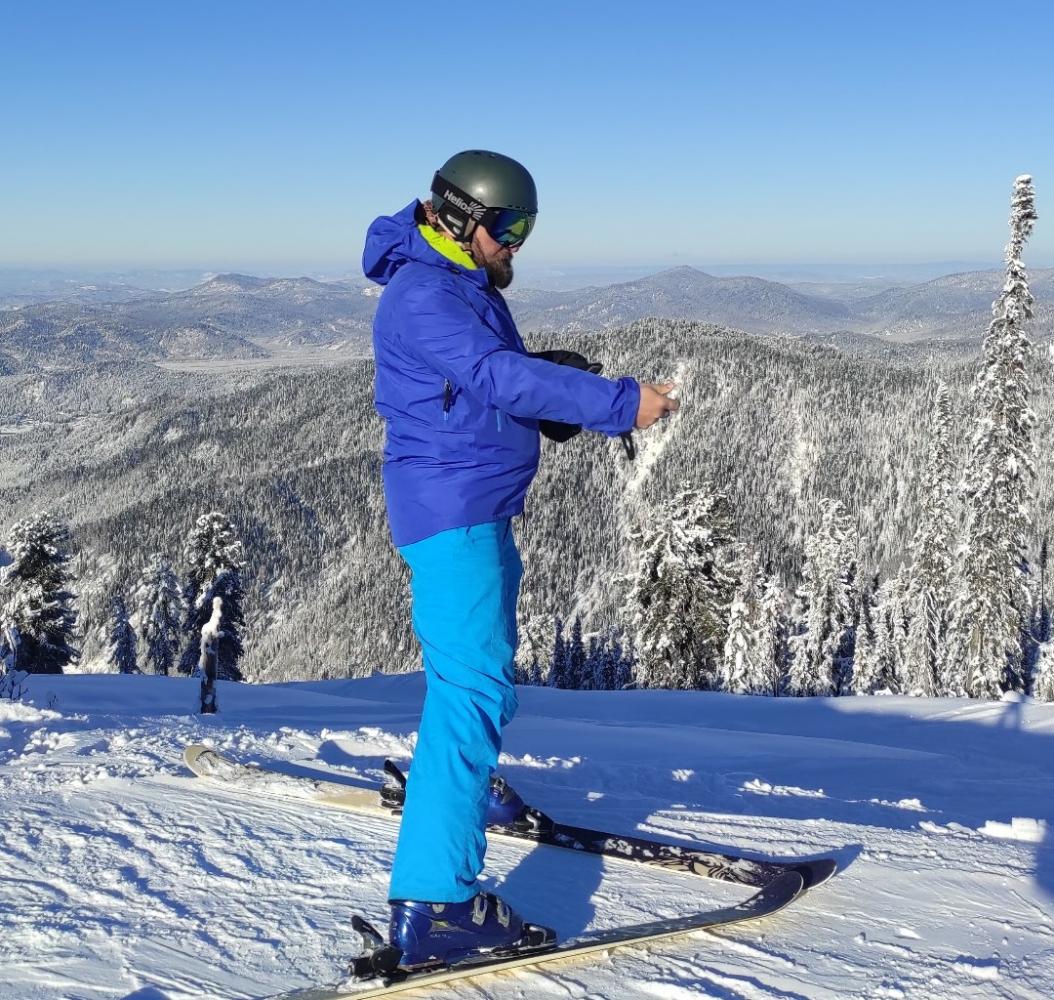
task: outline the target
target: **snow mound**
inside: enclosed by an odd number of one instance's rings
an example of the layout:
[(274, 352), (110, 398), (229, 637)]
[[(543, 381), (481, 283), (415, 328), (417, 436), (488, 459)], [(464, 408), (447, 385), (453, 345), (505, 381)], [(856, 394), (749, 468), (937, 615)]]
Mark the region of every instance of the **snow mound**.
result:
[(1031, 843), (1041, 843), (1046, 839), (1047, 825), (1044, 820), (1030, 818), (1014, 817), (1009, 824), (993, 820), (986, 821), (978, 830), (982, 835), (1000, 839), (1008, 839)]
[(892, 801), (875, 798), (868, 800), (873, 804), (881, 805), (885, 807), (905, 810), (909, 811), (924, 812), (928, 811), (918, 798), (903, 798), (896, 801)]
[(794, 796), (812, 798), (825, 798), (826, 794), (823, 789), (807, 789), (789, 785), (774, 785), (759, 779), (752, 779), (741, 786), (740, 790), (762, 795), (789, 796)]
[(22, 722), (39, 723), (61, 718), (60, 713), (47, 709), (41, 709), (29, 704), (25, 704), (21, 702), (4, 700), (0, 699), (0, 723), (9, 722)]

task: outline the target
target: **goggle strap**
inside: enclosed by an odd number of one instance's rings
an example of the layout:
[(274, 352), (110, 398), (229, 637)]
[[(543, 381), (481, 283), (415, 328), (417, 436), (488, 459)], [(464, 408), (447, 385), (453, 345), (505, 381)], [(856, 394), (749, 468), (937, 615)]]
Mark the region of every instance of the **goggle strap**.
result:
[(431, 192), (443, 199), (445, 205), (437, 212), (456, 237), (464, 239), (468, 237), (474, 227), (469, 225), (470, 222), (479, 223), (487, 211), (487, 207), (436, 172), (431, 185)]

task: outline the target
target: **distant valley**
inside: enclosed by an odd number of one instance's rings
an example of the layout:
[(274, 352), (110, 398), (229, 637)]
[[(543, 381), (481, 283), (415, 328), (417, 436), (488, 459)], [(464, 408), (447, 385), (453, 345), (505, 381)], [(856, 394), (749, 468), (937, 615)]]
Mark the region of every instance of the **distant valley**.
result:
[[(87, 285), (64, 288), (58, 300), (25, 304), (9, 288), (0, 301), (0, 376), (117, 361), (183, 365), (211, 361), (260, 365), (310, 359), (346, 359), (370, 354), (370, 328), (380, 289), (360, 277), (328, 282), (305, 278), (266, 278), (227, 273), (180, 291), (156, 291), (125, 286)], [(754, 277), (718, 277), (690, 267), (677, 267), (634, 281), (570, 290), (540, 290), (513, 286), (506, 295), (522, 331), (589, 332), (611, 330), (648, 316), (706, 322), (753, 334), (804, 337), (856, 353), (875, 354), (900, 345), (921, 345), (959, 355), (975, 350), (990, 321), (990, 303), (997, 297), (1004, 276), (997, 270), (960, 273), (909, 286), (881, 289), (861, 283), (781, 283)], [(1054, 269), (1038, 269), (1029, 275), (1037, 309), (1032, 332), (1038, 341), (1054, 335)]]

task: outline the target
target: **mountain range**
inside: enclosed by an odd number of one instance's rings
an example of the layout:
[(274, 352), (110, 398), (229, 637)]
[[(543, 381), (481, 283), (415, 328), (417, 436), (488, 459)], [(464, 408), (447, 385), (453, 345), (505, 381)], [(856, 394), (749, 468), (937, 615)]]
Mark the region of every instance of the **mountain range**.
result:
[[(57, 301), (28, 304), (0, 311), (0, 375), (110, 361), (165, 362), (286, 359), (322, 352), (350, 357), (370, 354), (370, 326), (381, 289), (360, 277), (335, 281), (222, 274), (178, 292), (123, 290), (109, 302), (97, 301), (106, 291), (93, 287)], [(761, 335), (792, 335), (873, 351), (884, 345), (954, 342), (953, 353), (976, 347), (990, 322), (991, 303), (998, 295), (1004, 277), (999, 270), (964, 272), (918, 284), (875, 291), (872, 285), (783, 284), (754, 277), (718, 277), (691, 267), (677, 267), (637, 280), (567, 291), (510, 288), (506, 297), (522, 331), (586, 332), (613, 329), (647, 317), (696, 320)], [(1038, 341), (1054, 335), (1054, 269), (1036, 269), (1029, 278), (1036, 305), (1033, 334)]]

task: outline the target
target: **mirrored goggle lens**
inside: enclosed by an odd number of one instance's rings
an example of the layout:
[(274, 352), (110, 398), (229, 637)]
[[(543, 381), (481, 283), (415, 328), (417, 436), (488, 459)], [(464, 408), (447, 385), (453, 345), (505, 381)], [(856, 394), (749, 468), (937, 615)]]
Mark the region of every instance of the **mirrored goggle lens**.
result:
[(533, 228), (535, 220), (535, 215), (518, 210), (508, 209), (496, 210), (486, 224), (487, 230), (495, 241), (504, 246), (509, 247), (519, 245), (526, 240)]

